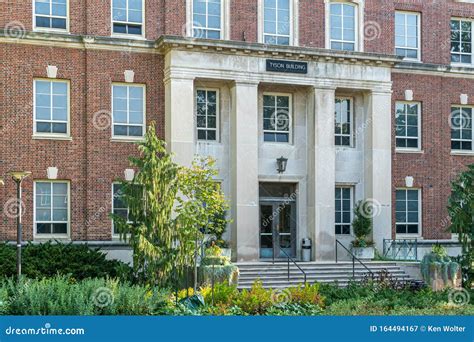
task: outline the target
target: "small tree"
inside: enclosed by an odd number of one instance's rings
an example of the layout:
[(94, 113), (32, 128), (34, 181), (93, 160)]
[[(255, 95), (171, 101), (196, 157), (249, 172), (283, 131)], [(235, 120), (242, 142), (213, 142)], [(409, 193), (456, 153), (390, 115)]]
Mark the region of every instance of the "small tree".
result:
[(372, 230), (372, 217), (367, 213), (365, 209), (369, 204), (366, 200), (360, 201), (356, 204), (354, 211), (355, 216), (352, 223), (354, 234), (356, 238), (352, 243), (353, 247), (366, 247), (370, 244), (366, 239), (370, 234)]
[(462, 247), (462, 255), (460, 261), (463, 272), (463, 282), (465, 286), (470, 288), (474, 278), (474, 271), (473, 267), (474, 259), (474, 163), (468, 167), (468, 170), (462, 173), (452, 184), (452, 191), (451, 196), (448, 201), (448, 210), (451, 220), (450, 232), (458, 234)]
[(199, 228), (208, 224), (212, 216), (226, 209), (227, 205), (221, 192), (215, 185), (214, 178), (217, 172), (213, 169), (214, 163), (211, 159), (202, 159), (194, 162), (191, 168), (182, 167), (173, 162), (172, 157), (166, 150), (166, 144), (156, 136), (155, 125), (151, 124), (145, 136), (145, 141), (138, 145), (140, 157), (130, 158), (131, 166), (138, 170), (133, 182), (121, 181), (124, 201), (129, 209), (129, 219), (112, 215), (121, 237), (130, 244), (133, 250), (134, 271), (138, 280), (153, 285), (170, 286), (176, 278), (181, 276), (192, 261), (195, 248), (195, 242), (200, 236)]

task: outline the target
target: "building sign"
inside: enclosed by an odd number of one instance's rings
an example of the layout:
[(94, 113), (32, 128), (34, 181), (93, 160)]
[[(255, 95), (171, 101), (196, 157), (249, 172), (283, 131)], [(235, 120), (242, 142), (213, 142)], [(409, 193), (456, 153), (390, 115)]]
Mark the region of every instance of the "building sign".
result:
[(266, 62), (266, 71), (287, 73), (308, 74), (308, 63), (306, 62), (289, 61), (283, 60), (272, 60), (268, 59)]

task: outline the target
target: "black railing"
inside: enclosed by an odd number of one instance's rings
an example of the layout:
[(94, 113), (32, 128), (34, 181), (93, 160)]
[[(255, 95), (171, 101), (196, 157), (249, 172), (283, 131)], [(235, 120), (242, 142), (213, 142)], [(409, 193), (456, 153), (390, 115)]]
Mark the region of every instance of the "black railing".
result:
[(383, 247), (384, 257), (393, 260), (415, 261), (418, 260), (417, 246), (417, 239), (394, 239), (396, 240), (388, 239), (383, 239)]
[(338, 261), (338, 245), (342, 246), (349, 254), (352, 258), (352, 264), (353, 278), (355, 278), (355, 261), (357, 261), (368, 271), (372, 278), (373, 276), (374, 278), (374, 273), (359, 259), (347, 248), (338, 240), (336, 239), (335, 253), (336, 259), (336, 264)]
[[(282, 248), (280, 250), (286, 257), (287, 258), (288, 282), (290, 281), (290, 262), (292, 262), (303, 275), (304, 277), (304, 284), (308, 283), (307, 282), (307, 275), (306, 273), (291, 256)], [(273, 263), (275, 263), (275, 259), (273, 257)]]

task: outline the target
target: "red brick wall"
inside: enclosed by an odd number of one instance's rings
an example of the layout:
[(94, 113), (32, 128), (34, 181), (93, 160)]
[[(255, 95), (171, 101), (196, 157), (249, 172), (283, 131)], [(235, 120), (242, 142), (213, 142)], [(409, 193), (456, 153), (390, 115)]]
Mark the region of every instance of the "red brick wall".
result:
[[(447, 206), (451, 183), (465, 166), (474, 162), (472, 157), (466, 156), (451, 155), (451, 129), (449, 123), (451, 111), (451, 105), (460, 105), (460, 93), (468, 93), (470, 105), (474, 105), (474, 79), (451, 78), (447, 77), (413, 75), (394, 73), (393, 78), (394, 85), (393, 102), (393, 109), (396, 101), (404, 101), (404, 93), (406, 89), (414, 90), (414, 100), (422, 103), (422, 147), (423, 153), (395, 153), (395, 115), (393, 115), (392, 133), (393, 137), (393, 169), (392, 173), (394, 190), (398, 187), (405, 187), (405, 176), (413, 176), (415, 180), (415, 187), (422, 189), (423, 219), (423, 237), (427, 239), (437, 239), (450, 238), (450, 233), (446, 232)], [(393, 221), (395, 226), (395, 208), (393, 208)], [(395, 204), (395, 190), (392, 197)]]
[[(148, 123), (153, 120), (157, 122), (158, 134), (164, 138), (164, 115), (163, 61), (162, 56), (149, 54), (136, 54), (102, 51), (84, 51), (77, 49), (51, 48), (9, 44), (1, 44), (0, 49), (3, 75), (0, 79), (0, 122), (1, 138), (0, 174), (4, 175), (13, 169), (31, 170), (33, 175), (24, 182), (24, 197), (26, 208), (24, 218), (24, 238), (32, 239), (33, 225), (33, 180), (46, 178), (46, 168), (55, 165), (59, 170), (58, 179), (71, 181), (71, 230), (73, 240), (109, 240), (111, 236), (111, 225), (108, 216), (111, 204), (111, 183), (119, 177), (123, 178), (123, 170), (129, 166), (127, 157), (136, 153), (136, 147), (133, 143), (112, 142), (110, 127), (103, 130), (95, 128), (93, 122), (94, 113), (102, 110), (111, 111), (111, 82), (124, 82), (124, 70), (130, 69), (135, 71), (135, 83), (146, 84), (146, 114)], [(70, 80), (71, 126), (72, 141), (42, 140), (32, 140), (33, 126), (32, 114), (33, 78), (46, 77), (46, 67), (49, 64), (58, 66), (58, 79)], [(0, 240), (14, 239), (16, 223), (14, 219), (3, 214), (0, 223)], [(0, 204), (16, 196), (13, 180), (7, 179), (5, 187), (0, 187)], [(88, 219), (89, 226), (85, 226)]]

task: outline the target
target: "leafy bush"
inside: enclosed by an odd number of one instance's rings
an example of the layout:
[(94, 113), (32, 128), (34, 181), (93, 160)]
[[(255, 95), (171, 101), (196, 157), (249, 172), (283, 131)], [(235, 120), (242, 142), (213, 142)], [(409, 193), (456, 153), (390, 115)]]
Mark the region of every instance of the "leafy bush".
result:
[(310, 284), (300, 285), (298, 287), (288, 288), (289, 298), (290, 302), (296, 304), (304, 304), (302, 305), (308, 304), (315, 305), (319, 307), (324, 307), (324, 301), (319, 293), (320, 283), (316, 283), (311, 285)]
[[(47, 242), (43, 244), (29, 244), (23, 249), (22, 256), (22, 274), (29, 278), (35, 278), (52, 277), (56, 275), (68, 275), (75, 279), (80, 280), (88, 278), (99, 278), (110, 277), (115, 278), (130, 279), (131, 275), (131, 268), (124, 263), (116, 260), (106, 260), (106, 254), (97, 249), (92, 249), (85, 245), (76, 245)], [(8, 278), (16, 275), (16, 247), (6, 244), (0, 244), (0, 277), (4, 277)]]
[(235, 300), (235, 304), (240, 308), (246, 313), (252, 315), (261, 315), (265, 314), (266, 310), (273, 305), (272, 300), (272, 296), (271, 291), (264, 289), (262, 281), (256, 281), (252, 286), (250, 290), (244, 289), (241, 293), (239, 297)]
[(24, 280), (19, 284), (13, 279), (3, 281), (0, 285), (0, 293), (8, 297), (2, 310), (2, 314), (15, 315), (150, 315), (167, 313), (170, 302), (168, 293), (151, 289), (143, 286), (133, 285), (126, 283), (120, 283), (116, 280), (104, 279), (89, 279), (78, 282), (61, 276), (48, 279), (34, 280)]

